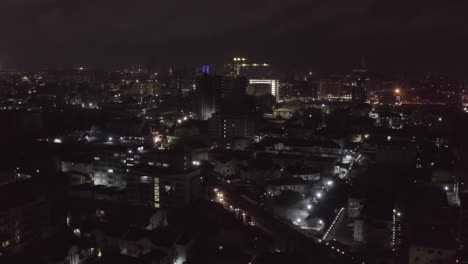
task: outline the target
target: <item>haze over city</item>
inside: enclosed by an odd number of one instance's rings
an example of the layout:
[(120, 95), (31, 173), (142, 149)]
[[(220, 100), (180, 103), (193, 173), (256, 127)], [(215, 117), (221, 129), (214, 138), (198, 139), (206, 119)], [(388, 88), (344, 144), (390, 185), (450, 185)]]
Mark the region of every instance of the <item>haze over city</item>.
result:
[(384, 1), (370, 0), (216, 1), (82, 0), (2, 0), (0, 10), (0, 263), (79, 264), (190, 264), (377, 263), (400, 264), (468, 263), (468, 90), (467, 66), (468, 22), (466, 1)]

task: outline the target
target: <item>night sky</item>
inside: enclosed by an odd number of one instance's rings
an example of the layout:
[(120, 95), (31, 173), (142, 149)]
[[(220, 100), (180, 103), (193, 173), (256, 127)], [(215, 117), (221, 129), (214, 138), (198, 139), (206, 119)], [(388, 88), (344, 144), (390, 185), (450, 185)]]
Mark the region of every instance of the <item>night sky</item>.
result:
[(19, 67), (28, 69), (47, 67), (70, 67), (78, 65), (93, 67), (110, 67), (129, 63), (162, 64), (218, 63), (234, 55), (246, 55), (259, 61), (267, 61), (282, 67), (309, 67), (314, 70), (346, 70), (358, 64), (362, 55), (366, 56), (369, 67), (379, 71), (429, 71), (464, 72), (468, 63), (468, 1), (455, 0), (427, 1), (397, 0), (239, 0), (233, 1), (217, 0), (0, 0), (0, 68)]

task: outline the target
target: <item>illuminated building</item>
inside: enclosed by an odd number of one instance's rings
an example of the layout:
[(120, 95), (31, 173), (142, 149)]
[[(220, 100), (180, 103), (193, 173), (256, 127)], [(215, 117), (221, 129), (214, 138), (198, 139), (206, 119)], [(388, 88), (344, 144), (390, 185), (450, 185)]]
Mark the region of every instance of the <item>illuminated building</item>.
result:
[(319, 80), (318, 91), (318, 98), (321, 99), (338, 99), (343, 97), (343, 83), (341, 79), (339, 78), (325, 78)]
[(209, 125), (208, 131), (210, 138), (217, 139), (231, 139), (235, 137), (246, 138), (254, 136), (255, 132), (255, 120), (251, 115), (247, 114), (229, 114), (215, 113), (209, 120)]
[(136, 154), (128, 148), (116, 146), (118, 147), (111, 147), (99, 150), (94, 153), (93, 170), (93, 181), (95, 185), (101, 185), (110, 187), (125, 188), (127, 185), (126, 176), (128, 167), (134, 166), (135, 163), (139, 163), (139, 154)]
[(117, 146), (115, 147), (102, 149), (94, 153), (93, 171), (94, 189), (98, 191), (101, 190), (109, 190), (106, 194), (111, 199), (123, 199), (124, 202), (134, 206), (145, 207), (185, 207), (191, 200), (191, 195), (194, 195), (192, 185), (198, 185), (200, 172), (198, 168), (200, 161), (193, 162), (192, 157), (192, 152), (181, 150), (145, 150), (141, 147), (129, 147)]
[(70, 179), (70, 183), (73, 185), (83, 184), (89, 179), (93, 172), (93, 167), (92, 162), (86, 159), (64, 159), (61, 163), (61, 172), (68, 175)]
[(211, 116), (216, 110), (217, 88), (218, 76), (214, 76), (206, 74), (204, 74), (196, 79), (196, 83), (195, 85), (196, 89), (195, 98), (195, 111), (197, 114), (199, 119), (204, 120), (208, 120)]
[(138, 185), (138, 189), (135, 193), (138, 197), (140, 205), (157, 208), (183, 208), (190, 204), (193, 201), (199, 199), (200, 183), (200, 169), (193, 169), (185, 171), (180, 171), (170, 168), (159, 168), (148, 165), (141, 165), (131, 170)]
[(250, 79), (249, 82), (250, 86), (267, 85), (269, 86), (269, 91), (258, 94), (258, 92), (254, 95), (262, 95), (269, 94), (273, 95), (277, 102), (279, 99), (279, 86), (280, 88), (279, 80), (269, 79)]
[(464, 111), (468, 112), (468, 95), (464, 95), (463, 97), (462, 95), (462, 103), (464, 110)]
[(373, 92), (373, 96), (371, 100), (374, 104), (393, 105), (398, 103), (401, 99), (401, 90), (397, 90), (400, 91), (397, 93), (395, 89), (381, 89), (383, 90), (378, 90)]
[(266, 63), (249, 63), (247, 58), (243, 57), (234, 57), (231, 64), (226, 65), (228, 68), (230, 76), (245, 76), (251, 78), (271, 78), (270, 65)]

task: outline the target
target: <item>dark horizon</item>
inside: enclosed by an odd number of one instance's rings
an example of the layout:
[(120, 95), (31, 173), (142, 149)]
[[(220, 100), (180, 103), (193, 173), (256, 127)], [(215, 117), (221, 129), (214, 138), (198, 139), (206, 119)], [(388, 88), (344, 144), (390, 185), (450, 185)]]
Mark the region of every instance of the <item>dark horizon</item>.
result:
[(126, 1), (60, 1), (10, 0), (0, 3), (0, 28), (3, 32), (0, 47), (0, 69), (17, 69), (34, 70), (48, 68), (71, 68), (79, 65), (105, 69), (128, 64), (156, 65), (221, 64), (234, 55), (245, 54), (254, 60), (264, 60), (280, 68), (294, 68), (328, 72), (345, 72), (359, 65), (361, 56), (366, 56), (369, 68), (377, 72), (404, 73), (435, 72), (465, 73), (465, 62), (468, 58), (465, 48), (468, 43), (467, 19), (463, 12), (468, 6), (464, 1), (418, 1), (410, 3), (400, 0), (388, 3), (372, 0), (362, 0), (351, 3), (339, 0), (313, 2), (298, 0), (285, 2), (275, 1), (250, 2), (239, 0), (235, 6), (211, 0), (194, 3), (179, 0), (170, 2)]

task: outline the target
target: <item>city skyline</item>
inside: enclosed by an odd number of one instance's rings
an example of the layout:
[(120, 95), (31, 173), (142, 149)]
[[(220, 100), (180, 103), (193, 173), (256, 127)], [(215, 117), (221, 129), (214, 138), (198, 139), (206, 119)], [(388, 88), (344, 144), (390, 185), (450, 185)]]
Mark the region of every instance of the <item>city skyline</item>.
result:
[(468, 74), (466, 70), (468, 38), (468, 1), (289, 0), (228, 1), (147, 0), (0, 0), (0, 195), (0, 264), (275, 264), (298, 263), (343, 264), (379, 263), (394, 264), (441, 264), (468, 263), (468, 129)]

